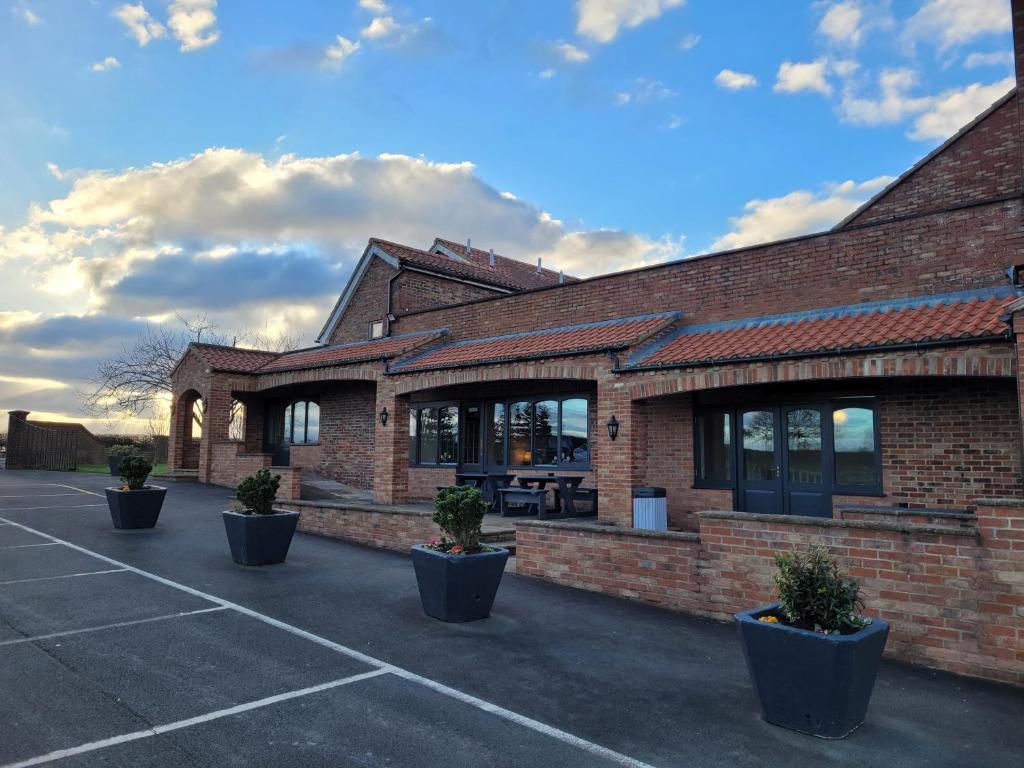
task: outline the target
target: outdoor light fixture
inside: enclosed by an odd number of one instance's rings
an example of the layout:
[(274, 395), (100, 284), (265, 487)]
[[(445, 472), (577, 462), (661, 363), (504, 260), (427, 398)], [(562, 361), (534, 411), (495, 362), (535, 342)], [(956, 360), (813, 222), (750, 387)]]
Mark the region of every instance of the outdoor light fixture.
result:
[(379, 414), (379, 417), (381, 425), (386, 427), (389, 415), (388, 411), (386, 407), (384, 407)]
[(613, 414), (607, 422), (607, 426), (609, 437), (613, 441), (617, 438), (619, 429), (619, 424), (615, 416)]

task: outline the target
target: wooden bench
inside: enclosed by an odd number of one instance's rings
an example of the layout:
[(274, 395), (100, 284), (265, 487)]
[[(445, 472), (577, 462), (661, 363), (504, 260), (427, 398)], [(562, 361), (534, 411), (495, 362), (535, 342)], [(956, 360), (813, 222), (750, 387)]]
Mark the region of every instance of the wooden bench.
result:
[(516, 487), (497, 488), (500, 498), (500, 504), (499, 508), (501, 516), (511, 516), (515, 514), (535, 514), (540, 517), (547, 504), (547, 491), (539, 489)]

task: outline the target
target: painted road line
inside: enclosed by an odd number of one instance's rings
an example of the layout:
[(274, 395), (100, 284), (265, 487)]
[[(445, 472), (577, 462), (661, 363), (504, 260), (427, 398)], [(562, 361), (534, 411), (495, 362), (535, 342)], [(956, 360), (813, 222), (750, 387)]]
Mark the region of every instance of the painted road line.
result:
[(348, 685), (353, 683), (387, 674), (387, 670), (378, 669), (337, 680), (260, 699), (202, 715), (161, 725), (138, 731), (55, 751), (25, 760), (8, 764), (0, 768), (26, 768), (131, 742), (160, 735), (276, 704)]
[(98, 504), (70, 505), (55, 505), (28, 507), (0, 508), (0, 512), (21, 511), (46, 510), (57, 509), (67, 509), (88, 508), (103, 507), (108, 505), (96, 503)]
[(5, 550), (39, 547), (60, 546), (55, 542), (45, 542), (43, 543), (32, 544), (12, 545), (0, 546), (0, 551)]
[(229, 608), (294, 635), (308, 640), (379, 669), (424, 686), (501, 718), (538, 732), (627, 768), (655, 768), (649, 764), (589, 741), (557, 728), (532, 719), (441, 683), (388, 663), (300, 628), (219, 597), (137, 568), (37, 530), (23, 524), (0, 518), (22, 529), (39, 535), (110, 564), (165, 585)]
[(0, 586), (36, 582), (55, 580), (114, 573), (126, 572), (131, 569), (125, 568), (112, 569), (52, 576), (0, 581)]
[(227, 610), (226, 606), (213, 607), (135, 620), (126, 621), (91, 627), (55, 632), (46, 634), (0, 641), (0, 647), (25, 643), (47, 640), (62, 637), (128, 627), (167, 620), (192, 616)]
[(71, 496), (80, 495), (77, 493), (54, 493), (52, 494), (30, 494), (8, 495), (0, 495), (0, 499), (15, 498), (40, 498), (64, 496)]

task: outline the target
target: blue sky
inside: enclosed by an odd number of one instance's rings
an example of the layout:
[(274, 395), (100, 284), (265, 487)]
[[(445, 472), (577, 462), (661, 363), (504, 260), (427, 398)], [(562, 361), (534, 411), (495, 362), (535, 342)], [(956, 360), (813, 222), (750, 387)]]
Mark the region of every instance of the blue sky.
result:
[(0, 338), (0, 409), (26, 407), (55, 416), (76, 413), (75, 395), (94, 364), (97, 347), (119, 346), (145, 323), (174, 323), (176, 315), (207, 314), (225, 329), (272, 323), (310, 340), (370, 235), (426, 246), (437, 234), (585, 275), (828, 228), (1011, 87), (1009, 0), (713, 2), (706, 0), (545, 0), (470, 2), (323, 0), (315, 2), (0, 0), (0, 151)]

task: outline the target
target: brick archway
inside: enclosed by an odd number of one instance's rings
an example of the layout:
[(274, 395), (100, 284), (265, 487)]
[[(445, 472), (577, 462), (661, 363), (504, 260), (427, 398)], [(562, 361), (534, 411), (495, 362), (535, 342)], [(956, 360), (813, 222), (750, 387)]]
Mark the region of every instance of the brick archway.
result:
[(188, 389), (178, 396), (173, 406), (171, 435), (169, 449), (169, 459), (172, 469), (198, 470), (200, 462), (201, 424), (196, 425), (195, 414), (198, 405), (200, 419), (205, 412), (205, 401), (201, 393), (194, 389)]

